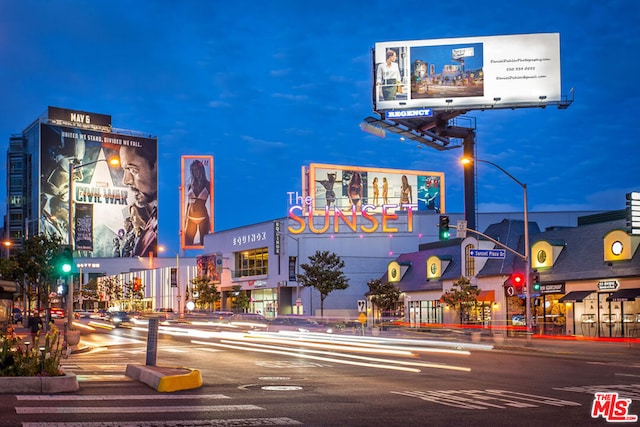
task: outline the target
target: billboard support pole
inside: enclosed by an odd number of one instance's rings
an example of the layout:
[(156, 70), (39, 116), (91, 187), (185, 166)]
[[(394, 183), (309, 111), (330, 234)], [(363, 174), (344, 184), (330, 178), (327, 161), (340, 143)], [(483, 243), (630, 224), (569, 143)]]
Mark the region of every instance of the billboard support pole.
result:
[[(476, 197), (475, 182), (476, 168), (474, 162), (473, 167), (464, 168), (463, 172), (464, 188), (464, 203), (465, 219), (467, 222), (467, 227), (470, 229), (477, 229), (476, 218)], [(470, 129), (463, 141), (463, 152), (465, 158), (475, 159), (475, 132)]]

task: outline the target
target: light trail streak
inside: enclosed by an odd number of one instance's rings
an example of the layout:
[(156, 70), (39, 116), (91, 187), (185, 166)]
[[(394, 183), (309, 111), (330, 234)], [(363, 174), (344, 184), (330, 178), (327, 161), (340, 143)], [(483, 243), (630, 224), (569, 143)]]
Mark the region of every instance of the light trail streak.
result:
[[(351, 339), (342, 338), (334, 341), (335, 335), (327, 335), (328, 339), (321, 336), (321, 334), (310, 336), (307, 334), (301, 334), (294, 336), (290, 334), (286, 334), (287, 338), (291, 339), (293, 343), (309, 345), (305, 343), (320, 343), (329, 348), (333, 346), (339, 345), (339, 348), (347, 348), (351, 351), (356, 351), (380, 353), (384, 354), (405, 353), (410, 352), (451, 354), (458, 355), (469, 356), (470, 352), (466, 350), (439, 348), (432, 348), (413, 345), (405, 346), (389, 345), (379, 341), (361, 342)], [(256, 338), (265, 342), (280, 342), (283, 341), (276, 338), (271, 338), (265, 334), (252, 334), (248, 335), (252, 339)]]
[[(316, 356), (305, 354), (296, 354), (295, 357), (322, 361), (334, 363), (368, 367), (409, 372), (418, 373), (422, 371), (415, 368), (410, 368), (399, 366), (392, 366), (377, 364), (367, 363)], [(291, 350), (274, 350), (255, 348), (250, 348), (234, 345), (219, 343), (206, 342), (193, 340), (192, 343), (201, 345), (205, 345), (245, 351), (259, 352), (273, 354), (278, 354), (287, 356), (291, 356)]]
[[(309, 353), (343, 357), (346, 358), (376, 362), (382, 362), (410, 366), (414, 366), (434, 368), (467, 371), (471, 369), (438, 363), (422, 362), (417, 362), (397, 360), (383, 359), (365, 356), (337, 353), (327, 351), (300, 349), (296, 349), (295, 351), (305, 354)], [(261, 345), (256, 343), (244, 342), (244, 344), (251, 346), (269, 349), (281, 350), (286, 351), (288, 347)], [(232, 341), (223, 340), (222, 343), (228, 342), (233, 343)]]
[[(429, 368), (444, 369), (471, 372), (470, 368), (441, 364), (422, 362), (400, 361), (353, 355), (339, 354), (317, 350), (292, 349), (284, 347), (262, 345), (254, 343), (222, 340), (224, 341), (217, 343), (205, 342), (193, 340), (192, 343), (247, 351), (286, 355), (291, 357), (294, 351), (296, 357), (334, 363), (401, 371), (418, 373), (422, 370), (410, 366), (416, 366)], [(338, 359), (334, 357), (327, 357), (308, 354), (310, 353), (332, 356), (338, 356), (345, 359)], [(362, 362), (354, 359), (362, 360), (368, 362)]]

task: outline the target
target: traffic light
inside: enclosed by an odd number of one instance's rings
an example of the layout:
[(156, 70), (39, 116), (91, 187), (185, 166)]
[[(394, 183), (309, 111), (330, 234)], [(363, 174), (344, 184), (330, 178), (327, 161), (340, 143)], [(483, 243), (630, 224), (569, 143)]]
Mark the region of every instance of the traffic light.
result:
[(73, 256), (72, 251), (70, 246), (63, 246), (59, 254), (58, 259), (57, 267), (58, 273), (62, 276), (66, 276), (70, 275), (72, 271), (73, 261)]
[(62, 282), (60, 283), (58, 283), (57, 286), (56, 292), (58, 296), (66, 296), (68, 293), (68, 287), (66, 283)]
[(141, 278), (137, 277), (133, 279), (133, 290), (137, 292), (141, 290), (142, 287)]
[(540, 277), (537, 271), (535, 269), (532, 273), (531, 277), (531, 281), (533, 289), (535, 292), (539, 292), (540, 290)]
[(521, 273), (516, 272), (511, 274), (511, 280), (512, 284), (519, 293), (522, 289), (524, 284), (524, 275)]
[(439, 220), (439, 239), (442, 240), (448, 240), (450, 235), (449, 228), (449, 217), (446, 215), (440, 215)]

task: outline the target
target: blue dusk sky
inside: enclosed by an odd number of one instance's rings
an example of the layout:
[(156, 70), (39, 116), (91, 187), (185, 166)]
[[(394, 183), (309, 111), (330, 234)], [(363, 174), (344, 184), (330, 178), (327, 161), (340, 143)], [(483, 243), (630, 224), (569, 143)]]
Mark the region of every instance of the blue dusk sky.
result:
[[(301, 165), (320, 163), (444, 172), (447, 212), (463, 212), (463, 185), (460, 149), (441, 152), (392, 135), (382, 138), (361, 131), (359, 124), (372, 113), (371, 86), (371, 51), (375, 42), (560, 32), (562, 95), (575, 88), (575, 100), (566, 111), (558, 108), (481, 111), (467, 113), (477, 127), (477, 157), (496, 163), (527, 185), (530, 211), (605, 210), (624, 209), (626, 192), (640, 191), (640, 145), (637, 134), (637, 105), (640, 95), (636, 52), (640, 43), (640, 2), (632, 0), (598, 2), (569, 0), (455, 2), (332, 0), (313, 2), (299, 0), (259, 2), (252, 0), (220, 1), (24, 0), (0, 2), (0, 92), (3, 107), (0, 116), (0, 148), (5, 154), (10, 135), (20, 132), (50, 106), (112, 115), (114, 127), (149, 132), (159, 138), (159, 241), (172, 253), (178, 252), (180, 163), (181, 155), (212, 155), (215, 159), (215, 231), (220, 231), (286, 216), (287, 192), (301, 191)], [(478, 164), (478, 212), (521, 212), (523, 190), (498, 170), (486, 164)], [(6, 175), (2, 174), (0, 212), (6, 213)]]

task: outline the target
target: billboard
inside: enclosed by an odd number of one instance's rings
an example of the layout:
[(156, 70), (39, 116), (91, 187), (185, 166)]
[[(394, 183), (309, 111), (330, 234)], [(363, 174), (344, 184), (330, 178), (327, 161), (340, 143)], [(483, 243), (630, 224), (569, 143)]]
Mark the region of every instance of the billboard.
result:
[(216, 253), (214, 254), (196, 256), (197, 272), (198, 277), (205, 277), (209, 282), (218, 284), (221, 283), (222, 265), (222, 253)]
[[(40, 232), (50, 236), (57, 235), (67, 244), (69, 233), (69, 223), (71, 219), (74, 248), (84, 257), (122, 257), (145, 256), (157, 250), (157, 139), (144, 137), (41, 123), (40, 128)], [(70, 196), (69, 185), (70, 162), (73, 162), (73, 192)], [(69, 215), (69, 196), (73, 202), (73, 215)], [(119, 165), (110, 165), (109, 160), (119, 158)]]
[(399, 109), (428, 108), (439, 110), (461, 110), (495, 108), (536, 107), (561, 101), (559, 33), (532, 34), (388, 42), (376, 43), (374, 48), (373, 93), (375, 111)]
[(180, 231), (182, 249), (204, 249), (204, 236), (213, 232), (213, 199), (214, 195), (213, 182), (213, 156), (182, 156), (181, 175), (181, 227)]
[[(345, 212), (351, 212), (354, 207), (358, 215), (367, 206), (367, 213), (372, 214), (385, 212), (392, 213), (399, 210), (428, 211), (436, 213), (444, 212), (444, 174), (440, 172), (432, 172), (323, 164), (310, 164), (308, 170), (308, 183), (304, 188), (308, 190), (309, 200), (313, 214), (322, 215), (327, 208), (332, 212), (336, 209)], [(305, 208), (303, 214), (308, 214), (309, 210)]]

